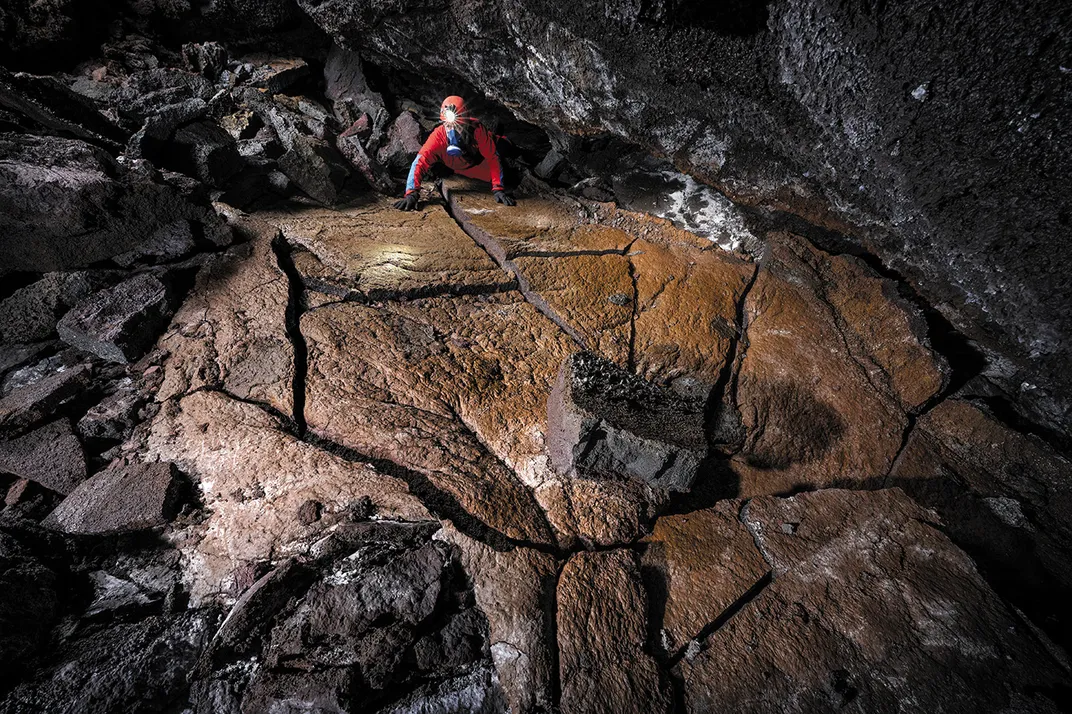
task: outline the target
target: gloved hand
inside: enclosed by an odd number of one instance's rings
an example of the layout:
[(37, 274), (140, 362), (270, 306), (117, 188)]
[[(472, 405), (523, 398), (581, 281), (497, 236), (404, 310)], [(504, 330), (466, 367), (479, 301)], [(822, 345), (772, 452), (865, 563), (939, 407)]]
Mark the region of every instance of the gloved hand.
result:
[(496, 202), (503, 204), (507, 206), (516, 206), (516, 201), (504, 191), (494, 191), (494, 195)]
[(410, 211), (416, 209), (418, 204), (419, 196), (417, 192), (413, 192), (402, 199), (394, 203), (394, 208), (404, 211)]

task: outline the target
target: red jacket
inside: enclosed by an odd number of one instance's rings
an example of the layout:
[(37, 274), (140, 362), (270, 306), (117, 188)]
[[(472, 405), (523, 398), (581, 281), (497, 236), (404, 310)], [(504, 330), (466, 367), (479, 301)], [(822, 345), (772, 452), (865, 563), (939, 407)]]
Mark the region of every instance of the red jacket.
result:
[[(495, 136), (482, 125), (478, 123), (473, 133), (479, 155), (450, 156), (447, 152), (448, 140), (446, 128), (441, 124), (435, 128), (412, 163), (407, 181), (406, 196), (420, 189), (422, 179), (430, 168), (438, 161), (456, 172), (489, 180), (492, 185), (492, 191), (503, 191), (503, 178), (501, 164), (497, 150)], [(482, 170), (478, 172), (470, 171), (478, 165)]]

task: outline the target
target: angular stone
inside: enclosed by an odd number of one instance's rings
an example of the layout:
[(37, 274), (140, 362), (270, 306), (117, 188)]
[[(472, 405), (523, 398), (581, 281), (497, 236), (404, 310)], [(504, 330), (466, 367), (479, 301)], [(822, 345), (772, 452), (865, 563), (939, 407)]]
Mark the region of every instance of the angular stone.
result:
[(302, 58), (290, 58), (282, 57), (272, 58), (262, 55), (254, 55), (240, 58), (241, 62), (255, 65), (249, 80), (251, 86), (266, 89), (270, 93), (274, 94), (286, 90), (310, 74), (310, 69), (307, 63)]
[(146, 464), (140, 463), (126, 464), (116, 463), (79, 484), (44, 521), (44, 525), (67, 533), (78, 534), (121, 533), (147, 529), (166, 524), (177, 514), (182, 496), (182, 485), (174, 465), (168, 462)]
[(408, 111), (402, 111), (388, 127), (386, 142), (379, 150), (376, 155), (377, 161), (391, 173), (400, 174), (407, 172), (414, 158), (421, 148), (423, 144), (421, 127), (414, 115)]
[(334, 209), (293, 206), (289, 210), (262, 214), (262, 218), (278, 226), (289, 241), (308, 249), (322, 264), (317, 273), (309, 276), (312, 287), (363, 300), (414, 298), (442, 293), (459, 294), (510, 289), (514, 282), (455, 223), (440, 207), (430, 207), (419, 213), (401, 213), (392, 207), (393, 199), (380, 199), (360, 206)]
[[(357, 170), (373, 189), (381, 193), (394, 196), (400, 186), (399, 182), (392, 178), (387, 169), (368, 153), (363, 145), (360, 132), (348, 134), (345, 132), (336, 139), (336, 146), (343, 155)], [(361, 116), (367, 119), (367, 115)]]
[(175, 292), (167, 278), (149, 273), (140, 273), (111, 288), (100, 291), (76, 306), (61, 319), (57, 326), (60, 337), (66, 343), (112, 362), (127, 363), (137, 360), (151, 347), (171, 316), (176, 300)]
[(550, 608), (558, 566), (551, 555), (524, 548), (500, 551), (466, 536), (447, 522), (437, 537), (455, 545), (462, 565), (472, 583), (477, 605), (486, 616), (490, 629), (491, 658), (511, 712), (518, 714), (531, 714), (552, 709), (552, 643), (547, 641), (553, 618)]
[(1009, 610), (981, 578), (972, 561), (935, 528), (930, 514), (914, 504), (898, 489), (869, 492), (828, 490), (782, 499), (763, 497), (751, 499), (741, 516), (774, 572), (773, 581), (681, 663), (687, 709), (696, 713), (724, 707), (736, 711), (824, 711), (851, 705), (861, 711), (895, 710), (910, 698), (921, 710), (942, 710), (979, 711), (1007, 705), (1016, 695), (1045, 688), (1067, 678), (1025, 621)]
[[(886, 475), (900, 446), (907, 421), (904, 406), (885, 376), (874, 353), (884, 350), (912, 354), (933, 366), (934, 360), (920, 347), (884, 347), (886, 339), (895, 344), (911, 336), (901, 329), (908, 321), (895, 316), (902, 309), (897, 301), (883, 301), (881, 311), (888, 316), (889, 329), (883, 338), (861, 338), (865, 324), (880, 330), (882, 321), (868, 321), (878, 305), (861, 315), (844, 312), (834, 305), (853, 302), (836, 296), (853, 284), (838, 284), (835, 275), (846, 258), (825, 256), (800, 239), (784, 233), (771, 237), (771, 249), (745, 305), (747, 347), (738, 373), (737, 402), (747, 434), (742, 452), (732, 460), (741, 496), (789, 492), (801, 488), (819, 488), (841, 484), (875, 485)], [(936, 379), (926, 391), (939, 385)], [(908, 365), (897, 369), (907, 373)]]
[(0, 431), (12, 435), (20, 432), (51, 415), (63, 404), (80, 394), (90, 385), (91, 367), (83, 364), (62, 370), (52, 375), (15, 390), (0, 400)]
[(19, 477), (31, 480), (45, 487), (62, 494), (68, 494), (86, 478), (86, 464), (81, 445), (74, 434), (68, 419), (62, 418), (10, 441), (0, 441), (0, 470)]
[(350, 102), (359, 110), (369, 116), (377, 114), (383, 107), (383, 99), (380, 93), (371, 90), (364, 74), (362, 61), (358, 53), (341, 47), (333, 43), (329, 51), (324, 67), (325, 97), (332, 102)]
[(29, 550), (8, 534), (0, 534), (0, 664), (14, 683), (23, 669), (47, 643), (49, 631), (60, 613), (61, 601), (57, 591), (59, 580), (55, 572), (36, 560)]
[(139, 262), (156, 263), (172, 261), (186, 256), (198, 249), (189, 220), (183, 219), (159, 228), (145, 241), (130, 251), (113, 257), (114, 262), (123, 267), (129, 267)]
[(136, 121), (142, 121), (158, 113), (162, 108), (195, 98), (208, 101), (216, 91), (213, 85), (202, 76), (176, 68), (166, 68), (162, 67), (132, 74), (124, 80), (123, 84), (115, 93), (112, 99), (120, 113)]
[(301, 673), (259, 671), (253, 678), (242, 699), (241, 714), (257, 714), (261, 712), (294, 712), (307, 711), (322, 714), (348, 714), (351, 710), (352, 692), (355, 688), (357, 676), (352, 670), (344, 668), (331, 668), (319, 672)]
[(89, 579), (93, 589), (93, 599), (83, 614), (86, 618), (104, 614), (111, 615), (119, 613), (128, 614), (137, 612), (158, 603), (150, 594), (145, 592), (135, 583), (127, 579), (117, 577), (103, 570), (90, 572)]
[(171, 355), (164, 365), (164, 379), (156, 398), (163, 401), (206, 386), (221, 388), (240, 398), (265, 402), (288, 415), (293, 412), (293, 348), (286, 334), (286, 313), (289, 296), (289, 285), (271, 245), (277, 231), (266, 224), (243, 221), (237, 222), (249, 242), (232, 249), (202, 270), (192, 291), (174, 317), (170, 327), (158, 344)]
[(453, 714), (458, 711), (474, 714), (504, 714), (509, 711), (503, 693), (495, 679), (494, 670), (487, 664), (474, 669), (469, 673), (437, 684), (433, 683), (424, 685), (398, 702), (383, 710), (383, 714)]
[(700, 634), (706, 626), (713, 625), (736, 602), (740, 600), (771, 571), (754, 544), (751, 533), (738, 520), (739, 502), (723, 501), (714, 507), (681, 515), (662, 516), (656, 523), (651, 535), (644, 539), (646, 546), (640, 560), (648, 578), (657, 580), (666, 596), (661, 623), (657, 623), (662, 633), (662, 646), (670, 656)]
[(280, 170), (311, 198), (325, 205), (331, 205), (336, 202), (343, 183), (349, 174), (345, 161), (331, 145), (315, 137), (296, 136), (291, 146), (279, 161)]
[[(529, 305), (511, 294), (490, 296), (430, 299), (378, 307), (347, 304), (329, 306), (305, 314), (301, 325), (309, 347), (307, 422), (316, 433), (365, 454), (387, 459), (425, 476), (436, 490), (483, 523), (512, 538), (548, 543), (551, 536), (546, 520), (525, 484), (536, 484), (549, 475), (544, 448), (544, 410), (555, 367), (569, 349), (568, 341)], [(455, 518), (456, 510), (443, 514)]]
[(563, 475), (576, 471), (596, 477), (610, 478), (621, 477), (637, 479), (662, 489), (678, 491), (688, 490), (707, 451), (703, 422), (702, 406), (688, 401), (640, 379), (605, 360), (589, 353), (578, 353), (563, 362), (548, 403), (548, 452), (557, 471)]
[[(428, 520), (432, 517), (401, 481), (378, 472), (370, 465), (351, 463), (282, 432), (277, 420), (257, 407), (234, 400), (222, 394), (202, 391), (165, 406), (153, 421), (145, 452), (162, 459), (174, 460), (199, 486), (201, 500), (208, 512), (204, 537), (188, 546), (195, 563), (191, 598), (195, 603), (218, 592), (233, 590), (234, 571), (239, 564), (266, 559), (286, 548), (301, 550), (297, 545), (349, 513), (350, 506), (364, 497), (371, 498), (377, 516), (406, 520)], [(299, 506), (310, 498), (323, 504), (323, 518), (310, 526), (301, 525), (296, 516)]]
[(181, 49), (183, 60), (188, 69), (201, 75), (212, 81), (216, 80), (223, 71), (227, 69), (228, 54), (226, 48), (218, 42), (211, 41), (202, 43), (188, 43), (183, 45)]
[(0, 341), (7, 344), (44, 341), (54, 337), (58, 318), (73, 305), (93, 292), (118, 281), (110, 271), (81, 271), (72, 273), (49, 273), (27, 286), (17, 290), (0, 303)]
[(614, 550), (599, 552), (582, 552), (571, 557), (563, 567), (557, 588), (559, 660), (562, 710), (573, 712), (667, 712), (671, 710), (671, 698), (655, 662), (647, 652), (647, 598), (642, 586), (636, 559), (631, 551)]
[(208, 185), (219, 188), (224, 186), (243, 166), (243, 161), (238, 152), (234, 138), (213, 121), (198, 121), (179, 128), (172, 138), (172, 150), (180, 154), (176, 159), (175, 169), (194, 176)]
[(52, 271), (88, 266), (129, 250), (153, 234), (161, 226), (185, 218), (203, 223), (206, 236), (211, 235), (219, 223), (204, 198), (164, 183), (142, 161), (118, 165), (107, 152), (83, 142), (55, 137), (3, 134), (0, 138), (0, 232), (19, 239), (0, 242), (0, 265), (7, 270)]

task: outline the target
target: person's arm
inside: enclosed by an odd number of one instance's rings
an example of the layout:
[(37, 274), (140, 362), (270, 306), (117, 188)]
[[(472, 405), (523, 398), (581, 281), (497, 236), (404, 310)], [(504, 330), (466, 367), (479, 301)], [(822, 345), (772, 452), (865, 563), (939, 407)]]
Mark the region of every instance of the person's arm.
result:
[(504, 192), (502, 167), (500, 158), (497, 149), (494, 136), (481, 124), (475, 131), (475, 136), (479, 152), (488, 163), (490, 169), (492, 189), (493, 192)]
[(405, 196), (408, 196), (413, 193), (419, 193), (423, 177), (440, 158), (447, 145), (446, 132), (441, 124), (432, 133), (425, 142), (412, 163), (407, 180)]

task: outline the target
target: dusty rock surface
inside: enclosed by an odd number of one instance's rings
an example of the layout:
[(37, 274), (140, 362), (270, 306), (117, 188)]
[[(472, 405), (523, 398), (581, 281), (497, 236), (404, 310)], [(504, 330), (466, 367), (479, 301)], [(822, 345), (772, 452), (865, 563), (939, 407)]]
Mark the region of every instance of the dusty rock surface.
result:
[(740, 711), (813, 711), (846, 706), (858, 711), (896, 710), (908, 703), (922, 710), (978, 711), (1017, 705), (1032, 699), (1032, 688), (1045, 688), (1066, 675), (1040, 644), (1034, 631), (985, 584), (971, 560), (936, 529), (930, 515), (897, 490), (862, 493), (828, 490), (787, 499), (758, 498), (749, 502), (740, 516), (773, 571), (773, 581), (722, 627), (705, 640), (700, 651), (681, 662), (687, 711), (704, 711), (727, 706)]
[(93, 534), (104, 533), (119, 533), (146, 529), (164, 525), (177, 514), (183, 495), (183, 484), (172, 463), (163, 462), (150, 464), (132, 464), (118, 463), (84, 481), (72, 490), (61, 503), (44, 521), (44, 525), (69, 533)]

